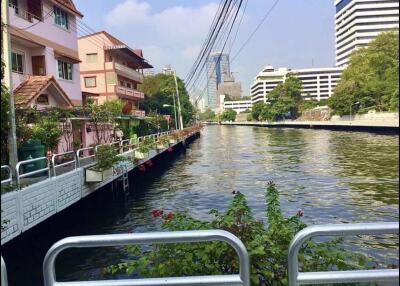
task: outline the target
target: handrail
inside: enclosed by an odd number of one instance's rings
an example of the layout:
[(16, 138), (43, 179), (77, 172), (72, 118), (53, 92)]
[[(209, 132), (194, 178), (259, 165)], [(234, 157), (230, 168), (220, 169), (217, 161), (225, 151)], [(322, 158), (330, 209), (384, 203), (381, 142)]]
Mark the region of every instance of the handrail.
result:
[(399, 275), (398, 269), (366, 270), (340, 271), (312, 272), (307, 272), (299, 273), (298, 264), (298, 253), (303, 243), (312, 237), (317, 236), (337, 236), (352, 235), (375, 234), (390, 234), (399, 233), (399, 222), (382, 222), (380, 223), (371, 223), (341, 224), (318, 225), (307, 227), (299, 232), (292, 240), (289, 247), (288, 262), (289, 286), (295, 286), (309, 284), (322, 284), (333, 283), (358, 282), (399, 281)]
[[(20, 179), (28, 176), (36, 174), (41, 173), (47, 170), (48, 172), (48, 177), (49, 179), (51, 175), (50, 172), (49, 162), (47, 158), (45, 157), (39, 157), (41, 158), (37, 158), (21, 161), (19, 161), (16, 166), (16, 178), (17, 186), (20, 187)], [(48, 167), (22, 174), (20, 174), (20, 169), (21, 165), (23, 165), (29, 163), (40, 161), (41, 160), (45, 160)]]
[(4, 286), (8, 286), (8, 282), (7, 275), (6, 265), (4, 260), (2, 256), (0, 256), (1, 258), (1, 285)]
[[(97, 286), (134, 286), (145, 285), (150, 286), (173, 285), (187, 286), (192, 285), (211, 285), (215, 286), (232, 285), (237, 285), (250, 286), (250, 278), (249, 259), (247, 251), (243, 243), (235, 236), (227, 231), (219, 230), (199, 230), (194, 231), (159, 232), (147, 233), (117, 234), (69, 237), (56, 242), (48, 251), (43, 262), (44, 286), (82, 286), (86, 285)], [(222, 241), (227, 243), (234, 248), (240, 260), (239, 274), (229, 275), (205, 276), (178, 277), (162, 278), (113, 280), (69, 282), (57, 282), (56, 278), (55, 261), (60, 252), (66, 249), (76, 247), (76, 248), (97, 247), (116, 246), (138, 244), (182, 243), (193, 242), (205, 242), (208, 241)]]
[(77, 150), (76, 152), (77, 162), (77, 167), (80, 167), (80, 160), (83, 159), (91, 158), (95, 157), (95, 154), (84, 157), (80, 157), (81, 152), (93, 150), (94, 152), (95, 147), (85, 147), (87, 148), (82, 148)]
[(12, 184), (12, 170), (10, 166), (6, 165), (2, 165), (1, 168), (1, 170), (7, 170), (8, 172), (8, 178), (3, 180), (1, 180), (1, 185), (6, 184)]
[[(69, 151), (62, 153), (54, 154), (51, 159), (53, 171), (53, 175), (56, 176), (57, 176), (56, 171), (56, 169), (60, 167), (69, 165), (74, 164), (74, 169), (78, 168), (77, 167), (77, 160), (75, 151)], [(56, 163), (55, 159), (62, 156), (69, 155), (67, 154), (72, 154), (73, 156), (73, 160), (56, 165)]]

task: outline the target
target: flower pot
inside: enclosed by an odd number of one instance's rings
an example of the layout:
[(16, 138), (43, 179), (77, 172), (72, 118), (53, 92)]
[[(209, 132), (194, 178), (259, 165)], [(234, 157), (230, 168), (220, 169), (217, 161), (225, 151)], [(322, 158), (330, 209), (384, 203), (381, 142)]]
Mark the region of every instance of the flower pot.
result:
[(165, 146), (162, 144), (157, 144), (156, 147), (157, 150), (161, 150), (165, 149)]
[(175, 139), (169, 139), (169, 144), (176, 144), (177, 142), (177, 140)]
[(143, 153), (139, 151), (135, 150), (135, 154), (134, 155), (135, 159), (142, 160), (148, 157), (148, 153)]
[(106, 169), (102, 171), (98, 171), (91, 168), (87, 168), (85, 169), (86, 175), (86, 182), (89, 183), (101, 182), (105, 181), (113, 176), (113, 168)]

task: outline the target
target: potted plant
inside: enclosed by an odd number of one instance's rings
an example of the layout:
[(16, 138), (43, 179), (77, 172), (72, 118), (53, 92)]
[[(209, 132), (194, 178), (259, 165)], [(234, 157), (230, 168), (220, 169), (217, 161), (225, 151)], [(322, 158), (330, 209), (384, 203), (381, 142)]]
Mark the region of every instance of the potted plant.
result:
[(153, 139), (149, 137), (145, 137), (138, 147), (135, 151), (134, 157), (138, 160), (142, 160), (148, 157), (150, 155), (148, 154), (151, 149), (154, 148), (154, 143)]
[(113, 166), (118, 162), (123, 160), (123, 158), (119, 156), (117, 152), (113, 146), (109, 145), (101, 145), (97, 147), (95, 155), (97, 163), (95, 165), (85, 169), (86, 175), (86, 182), (101, 182), (106, 180), (113, 176)]
[(169, 142), (169, 140), (168, 136), (165, 135), (161, 135), (158, 139), (156, 143), (156, 149), (158, 150), (162, 150), (166, 148)]
[(169, 138), (169, 144), (176, 144), (178, 139), (179, 139), (179, 134), (178, 132), (175, 132), (171, 133), (171, 134)]

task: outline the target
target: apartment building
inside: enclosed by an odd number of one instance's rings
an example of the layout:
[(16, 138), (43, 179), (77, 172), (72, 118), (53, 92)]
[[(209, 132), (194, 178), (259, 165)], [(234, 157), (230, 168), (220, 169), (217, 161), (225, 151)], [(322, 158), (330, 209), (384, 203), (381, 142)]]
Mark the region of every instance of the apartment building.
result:
[(267, 103), (267, 94), (279, 84), (284, 82), (289, 73), (299, 78), (302, 82), (302, 88), (301, 95), (305, 100), (309, 100), (313, 99), (318, 100), (329, 98), (333, 93), (337, 83), (340, 79), (343, 69), (338, 67), (334, 68), (322, 68), (300, 69), (296, 69), (282, 68), (274, 69), (273, 66), (266, 66), (256, 77), (251, 87), (251, 97), (252, 103), (262, 102)]
[(127, 110), (134, 115), (138, 117), (144, 117), (145, 113), (140, 107), (140, 103), (144, 98), (144, 94), (137, 90), (138, 85), (142, 83), (144, 78), (143, 70), (153, 68), (143, 57), (142, 49), (133, 49), (105, 31), (104, 31), (80, 37), (78, 41), (79, 55), (82, 61), (80, 64), (80, 72), (82, 91), (89, 95), (93, 94), (92, 99), (100, 103), (110, 99), (114, 99), (118, 98), (125, 102), (124, 110)]
[(9, 28), (11, 43), (12, 86), (14, 90), (16, 106), (21, 108), (35, 105), (39, 108), (45, 108), (49, 106), (61, 106), (66, 107), (72, 104), (81, 104), (81, 94), (79, 74), (79, 61), (76, 25), (78, 19), (83, 17), (71, 0), (9, 0)]
[(349, 62), (349, 58), (352, 51), (358, 48), (367, 46), (369, 42), (376, 38), (377, 35), (383, 32), (399, 28), (399, 0), (336, 0), (334, 3), (336, 8), (335, 25), (336, 47), (336, 65), (340, 67), (346, 66)]
[(221, 113), (227, 109), (231, 109), (235, 111), (236, 111), (237, 114), (241, 113), (247, 110), (251, 110), (252, 106), (252, 101), (250, 100), (243, 100), (227, 101), (225, 100), (226, 96), (224, 95), (220, 95), (220, 99), (221, 105), (220, 107)]

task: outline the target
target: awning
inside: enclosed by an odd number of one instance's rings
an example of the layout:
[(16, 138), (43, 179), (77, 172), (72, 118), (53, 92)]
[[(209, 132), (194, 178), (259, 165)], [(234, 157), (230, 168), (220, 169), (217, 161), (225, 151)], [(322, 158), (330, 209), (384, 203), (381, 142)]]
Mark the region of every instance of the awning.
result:
[(130, 48), (128, 46), (124, 45), (115, 45), (113, 46), (107, 46), (106, 45), (105, 50), (113, 51), (121, 54), (130, 59), (133, 63), (137, 65), (137, 68), (145, 69), (148, 68), (153, 68), (153, 66), (148, 63), (145, 59), (141, 57)]
[(81, 60), (73, 55), (67, 54), (65, 52), (54, 50), (54, 54), (55, 58), (56, 58), (70, 62), (75, 63), (80, 63), (81, 61)]

